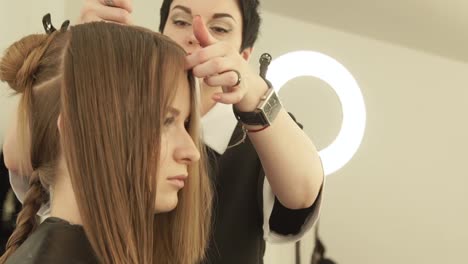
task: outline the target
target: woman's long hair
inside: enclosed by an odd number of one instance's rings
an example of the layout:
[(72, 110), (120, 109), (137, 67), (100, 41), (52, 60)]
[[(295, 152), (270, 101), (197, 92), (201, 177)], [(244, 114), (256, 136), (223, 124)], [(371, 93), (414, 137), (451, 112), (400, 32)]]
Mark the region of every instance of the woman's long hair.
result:
[[(184, 70), (184, 50), (165, 37), (141, 28), (120, 26), (108, 23), (93, 23), (77, 26), (67, 32), (55, 32), (50, 35), (33, 35), (23, 38), (8, 49), (0, 63), (0, 79), (7, 82), (21, 96), (18, 119), (18, 152), (20, 157), (30, 157), (20, 161), (20, 172), (30, 175), (30, 188), (25, 198), (22, 210), (18, 217), (17, 226), (7, 245), (7, 251), (0, 259), (3, 264), (37, 227), (36, 212), (49, 198), (49, 187), (53, 185), (55, 171), (60, 151), (64, 154), (86, 234), (98, 258), (104, 263), (195, 263), (203, 258), (209, 234), (211, 207), (211, 189), (204, 162), (204, 152), (200, 142), (199, 106), (192, 76)], [(179, 193), (179, 203), (175, 210), (167, 213), (155, 215), (154, 210), (158, 153), (163, 119), (168, 105), (172, 102), (179, 86), (183, 86), (184, 82), (188, 82), (191, 89), (191, 116), (190, 133), (201, 153), (200, 162), (191, 165), (186, 185)], [(61, 134), (57, 128), (57, 119), (60, 112), (62, 116)]]
[(186, 185), (179, 193), (179, 204), (173, 212), (154, 215), (160, 142), (163, 124), (169, 106), (176, 95), (178, 87), (191, 87), (191, 119), (189, 131), (197, 146), (201, 151), (199, 109), (193, 76), (185, 70), (185, 51), (174, 42), (162, 35), (140, 28), (123, 26), (102, 22), (76, 26), (71, 29), (71, 38), (65, 52), (63, 68), (64, 72), (61, 102), (62, 120), (61, 137), (64, 154), (86, 234), (98, 258), (105, 263), (173, 263), (190, 264), (199, 261), (203, 256), (207, 244), (210, 221), (211, 191), (203, 156), (197, 164), (189, 166), (189, 177)]

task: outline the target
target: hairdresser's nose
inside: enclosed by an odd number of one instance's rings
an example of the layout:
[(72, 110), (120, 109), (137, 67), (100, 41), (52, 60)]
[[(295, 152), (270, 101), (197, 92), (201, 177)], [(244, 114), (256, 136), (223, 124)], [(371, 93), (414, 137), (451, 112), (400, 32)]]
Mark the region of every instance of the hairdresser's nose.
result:
[(194, 32), (190, 32), (186, 38), (185, 43), (186, 48), (186, 52), (190, 54), (195, 52), (196, 51), (200, 49), (200, 45), (199, 41), (198, 41), (193, 33)]

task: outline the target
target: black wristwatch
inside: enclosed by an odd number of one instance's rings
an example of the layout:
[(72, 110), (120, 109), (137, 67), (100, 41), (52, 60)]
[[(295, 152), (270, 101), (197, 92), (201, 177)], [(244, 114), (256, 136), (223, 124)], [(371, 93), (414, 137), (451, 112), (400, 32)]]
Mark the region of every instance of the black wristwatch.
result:
[(260, 101), (255, 111), (251, 112), (244, 112), (238, 111), (234, 106), (233, 109), (234, 113), (237, 119), (244, 124), (251, 125), (258, 125), (267, 126), (271, 125), (276, 118), (282, 105), (274, 89), (271, 85), (271, 83), (265, 80), (269, 87), (267, 91)]
[(261, 55), (259, 62), (260, 64), (260, 75), (268, 85), (268, 89), (264, 96), (263, 95), (255, 111), (251, 112), (240, 112), (234, 106), (233, 109), (234, 113), (237, 119), (241, 122), (248, 125), (255, 125), (270, 126), (275, 119), (279, 112), (282, 107), (282, 105), (272, 85), (266, 78), (266, 73), (269, 65), (272, 59), (272, 55), (265, 53)]

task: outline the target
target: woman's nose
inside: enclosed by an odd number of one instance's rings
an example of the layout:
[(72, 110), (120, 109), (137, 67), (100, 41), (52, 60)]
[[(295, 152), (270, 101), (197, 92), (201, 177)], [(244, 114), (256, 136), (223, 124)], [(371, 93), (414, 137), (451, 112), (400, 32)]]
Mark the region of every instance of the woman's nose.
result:
[(187, 164), (187, 165), (196, 162), (200, 159), (200, 153), (192, 139), (189, 134), (186, 134), (185, 139), (181, 140), (179, 145), (175, 151), (174, 155), (177, 162)]

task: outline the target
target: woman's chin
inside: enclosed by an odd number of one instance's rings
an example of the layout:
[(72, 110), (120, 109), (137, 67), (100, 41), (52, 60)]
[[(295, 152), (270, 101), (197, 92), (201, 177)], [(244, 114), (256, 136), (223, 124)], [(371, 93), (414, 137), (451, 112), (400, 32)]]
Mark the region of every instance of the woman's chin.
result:
[(156, 213), (164, 213), (169, 212), (175, 209), (178, 203), (178, 198), (176, 194), (174, 197), (167, 197), (166, 199), (159, 201), (157, 198), (156, 203)]

